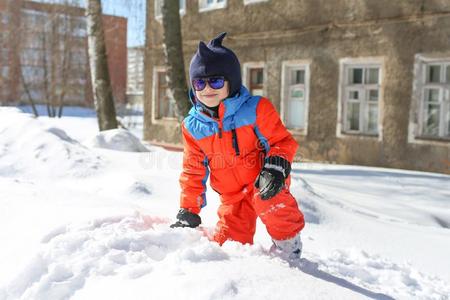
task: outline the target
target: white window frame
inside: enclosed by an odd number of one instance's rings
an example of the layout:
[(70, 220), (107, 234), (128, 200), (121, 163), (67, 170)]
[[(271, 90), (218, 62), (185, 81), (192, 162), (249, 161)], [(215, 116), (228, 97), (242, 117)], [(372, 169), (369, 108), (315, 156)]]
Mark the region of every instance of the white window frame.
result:
[[(164, 0), (155, 0), (154, 3), (155, 3), (154, 10), (155, 19), (160, 22), (162, 22), (162, 4)], [(179, 12), (180, 16), (184, 16), (186, 13), (186, 0), (180, 0), (180, 8)]]
[(243, 0), (245, 6), (246, 5), (257, 3), (263, 2), (267, 2), (270, 0)]
[(152, 118), (152, 123), (156, 124), (160, 124), (168, 122), (178, 122), (177, 118), (161, 117), (163, 118), (156, 118), (157, 114), (156, 108), (157, 106), (156, 100), (157, 95), (158, 85), (158, 72), (167, 72), (167, 68), (163, 66), (155, 66), (153, 69), (152, 91), (152, 113), (151, 120)]
[(262, 68), (263, 70), (263, 95), (267, 95), (266, 87), (267, 75), (267, 71), (266, 66), (264, 62), (247, 62), (243, 64), (243, 72), (244, 84), (250, 91), (250, 69), (258, 68)]
[[(310, 83), (310, 68), (311, 60), (290, 60), (288, 61), (283, 61), (282, 64), (281, 85), (280, 106), (280, 114), (283, 122), (289, 130), (296, 134), (303, 135), (307, 136), (308, 126), (309, 105)], [(288, 98), (289, 86), (288, 82), (289, 77), (288, 72), (293, 69), (301, 69), (305, 71), (304, 94), (304, 100), (305, 104), (304, 111), (304, 128), (292, 128), (288, 127), (286, 116), (288, 109), (286, 102)]]
[[(434, 54), (434, 55), (418, 54), (415, 56), (413, 89), (409, 123), (408, 132), (408, 142), (411, 143), (425, 144), (446, 145), (450, 147), (450, 134), (448, 126), (450, 119), (450, 84), (445, 82), (435, 83), (426, 83), (427, 71), (427, 66), (432, 65), (441, 65), (441, 79), (445, 80), (445, 67), (450, 65), (450, 53)], [(425, 101), (425, 91), (431, 88), (439, 90), (440, 117), (439, 132), (439, 136), (424, 135), (424, 119), (426, 114)]]
[(227, 7), (227, 0), (223, 0), (222, 2), (217, 2), (220, 0), (212, 0), (215, 2), (213, 3), (208, 5), (207, 0), (199, 0), (198, 4), (199, 8), (199, 12), (205, 12), (218, 9), (222, 9)]
[[(340, 61), (340, 72), (338, 89), (338, 113), (336, 131), (336, 136), (339, 138), (363, 137), (377, 139), (382, 142), (383, 126), (382, 127), (383, 114), (384, 68), (384, 57), (362, 57), (360, 58), (342, 58)], [(364, 94), (364, 98), (361, 102), (360, 111), (360, 130), (349, 130), (347, 127), (347, 99), (349, 90), (354, 90)], [(353, 85), (348, 84), (348, 70), (352, 68), (361, 68), (365, 69), (374, 68), (379, 68), (379, 73), (378, 84), (365, 84), (365, 83)], [(368, 90), (378, 89), (378, 104), (377, 133), (373, 133), (369, 132), (367, 127), (369, 114), (368, 104), (370, 104), (368, 100), (366, 100)], [(365, 77), (365, 74), (363, 70), (363, 81)]]

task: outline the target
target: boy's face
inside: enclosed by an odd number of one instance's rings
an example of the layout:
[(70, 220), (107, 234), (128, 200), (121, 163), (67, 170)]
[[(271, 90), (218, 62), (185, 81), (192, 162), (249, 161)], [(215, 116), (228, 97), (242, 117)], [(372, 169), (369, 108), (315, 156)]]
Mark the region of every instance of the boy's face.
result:
[(200, 91), (195, 91), (196, 97), (204, 104), (210, 107), (214, 107), (218, 105), (223, 100), (228, 97), (229, 91), (229, 85), (228, 81), (225, 81), (224, 85), (222, 88), (218, 89), (214, 89), (209, 86), (207, 83), (204, 89)]

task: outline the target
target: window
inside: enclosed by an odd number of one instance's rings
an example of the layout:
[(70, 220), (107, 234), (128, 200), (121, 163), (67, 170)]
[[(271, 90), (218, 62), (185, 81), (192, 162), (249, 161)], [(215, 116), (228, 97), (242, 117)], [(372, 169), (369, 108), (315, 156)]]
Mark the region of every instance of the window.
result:
[(265, 93), (264, 88), (265, 75), (264, 66), (264, 62), (248, 62), (243, 64), (243, 72), (244, 84), (248, 89), (251, 94), (257, 96), (261, 96)]
[(86, 67), (88, 63), (88, 59), (86, 51), (84, 48), (78, 49), (74, 47), (70, 52), (71, 52), (70, 59), (70, 66), (72, 67), (77, 66), (75, 67), (85, 68), (85, 65)]
[(71, 31), (73, 36), (84, 37), (88, 36), (87, 35), (87, 21), (85, 17), (72, 17), (72, 21), (71, 19), (72, 24), (71, 26), (73, 27)]
[(29, 31), (34, 32), (50, 32), (51, 27), (50, 24), (52, 23), (47, 21), (51, 18), (47, 12), (43, 12), (39, 11), (24, 9), (26, 10), (22, 10), (22, 17), (24, 21), (25, 28)]
[(450, 60), (420, 61), (420, 70), (416, 77), (416, 85), (418, 88), (419, 105), (417, 110), (419, 115), (418, 120), (418, 130), (415, 135), (426, 138), (450, 138)]
[(154, 99), (155, 115), (154, 113), (156, 119), (169, 118), (175, 118), (175, 111), (176, 107), (175, 105), (175, 101), (170, 95), (168, 86), (166, 78), (166, 72), (162, 69), (154, 71)]
[(7, 65), (9, 61), (9, 55), (10, 53), (8, 49), (3, 47), (1, 48), (0, 49), (0, 63), (3, 65)]
[(27, 83), (42, 83), (45, 79), (45, 71), (43, 67), (39, 66), (26, 66), (26, 65), (21, 67), (21, 68), (23, 79)]
[[(160, 21), (161, 19), (162, 21), (162, 5), (164, 0), (155, 0), (155, 18)], [(180, 0), (180, 9), (179, 11), (180, 15), (184, 15), (186, 11), (186, 0)]]
[(342, 110), (341, 127), (343, 133), (372, 135), (377, 136), (379, 132), (380, 123), (379, 118), (381, 75), (381, 62), (367, 63), (361, 63), (343, 62), (343, 71), (341, 81), (342, 86), (339, 104)]
[(1, 45), (3, 49), (5, 44), (6, 45), (9, 41), (9, 32), (7, 31), (1, 31), (0, 29), (0, 45)]
[(283, 62), (282, 85), (282, 97), (281, 114), (286, 127), (291, 129), (303, 131), (306, 135), (308, 110), (309, 84), (309, 63)]
[(26, 48), (22, 50), (20, 54), (21, 64), (24, 65), (29, 65), (36, 66), (43, 65), (44, 59), (44, 51), (35, 49), (30, 49)]
[(9, 23), (10, 19), (9, 14), (6, 12), (0, 12), (0, 23), (3, 24), (7, 25)]
[(199, 0), (199, 10), (200, 12), (212, 10), (217, 9), (221, 9), (226, 7), (227, 3), (227, 1), (225, 0)]
[(9, 75), (9, 67), (7, 66), (2, 66), (0, 69), (0, 78), (7, 78)]
[(26, 91), (23, 86), (22, 86), (20, 94), (20, 101), (29, 101), (29, 97), (31, 97), (32, 100), (37, 101), (42, 101), (46, 98), (45, 96), (46, 94), (42, 88), (38, 87), (28, 87), (28, 90)]
[(266, 2), (269, 0), (244, 0), (244, 5), (246, 5), (256, 3), (262, 2)]

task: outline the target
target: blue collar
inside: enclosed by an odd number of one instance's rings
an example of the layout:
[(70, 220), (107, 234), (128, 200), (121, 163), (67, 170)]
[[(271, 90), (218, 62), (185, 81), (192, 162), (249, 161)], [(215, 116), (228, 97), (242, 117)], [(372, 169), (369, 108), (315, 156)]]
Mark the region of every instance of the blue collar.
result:
[[(234, 116), (239, 109), (247, 100), (251, 98), (251, 95), (245, 86), (242, 85), (240, 91), (233, 97), (224, 99), (219, 105), (219, 113), (220, 111), (220, 106), (223, 106), (224, 112), (223, 120), (229, 117)], [(189, 116), (190, 115), (206, 122), (215, 122), (216, 120), (206, 115), (202, 112), (204, 108), (201, 104), (197, 102), (194, 93), (191, 88), (189, 93), (191, 104), (192, 102), (193, 106), (189, 112)]]

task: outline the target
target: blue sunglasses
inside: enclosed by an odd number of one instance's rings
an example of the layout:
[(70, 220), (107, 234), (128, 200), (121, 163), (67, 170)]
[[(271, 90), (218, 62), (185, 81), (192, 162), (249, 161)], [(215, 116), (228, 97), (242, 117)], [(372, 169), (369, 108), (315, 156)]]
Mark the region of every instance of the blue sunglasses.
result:
[(192, 80), (192, 84), (193, 88), (197, 91), (201, 91), (205, 88), (207, 84), (213, 89), (220, 89), (224, 87), (225, 79), (223, 76), (211, 76), (213, 77), (201, 78), (196, 78)]

